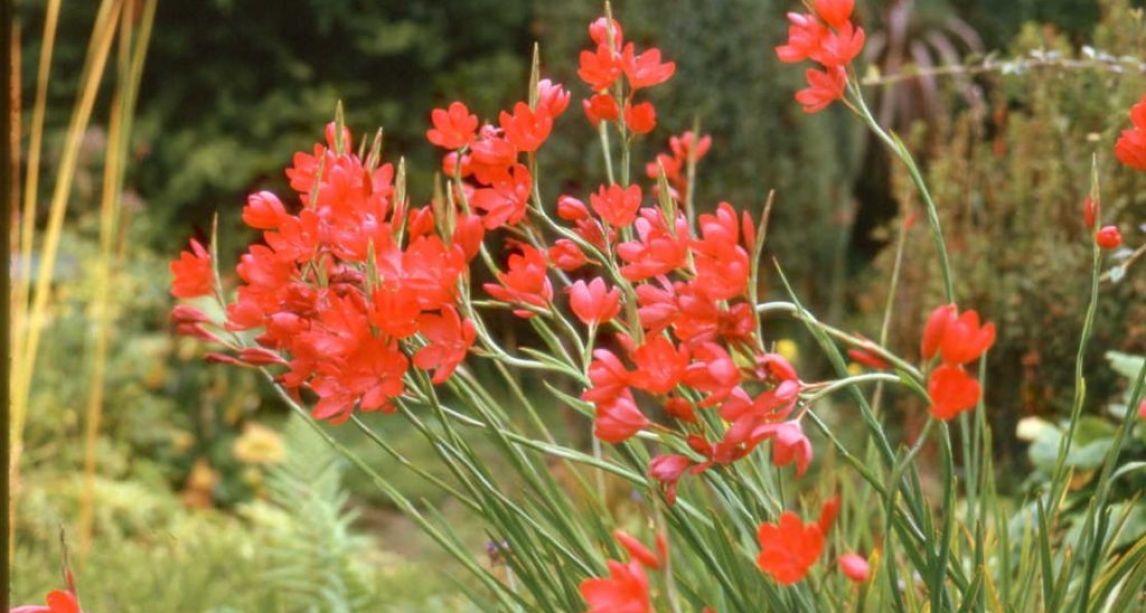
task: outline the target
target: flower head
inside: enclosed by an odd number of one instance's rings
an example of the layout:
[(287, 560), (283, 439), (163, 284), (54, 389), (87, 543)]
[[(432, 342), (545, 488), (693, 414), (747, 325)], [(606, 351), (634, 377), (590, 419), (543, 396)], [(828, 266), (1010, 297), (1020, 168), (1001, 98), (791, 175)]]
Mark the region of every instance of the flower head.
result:
[(804, 524), (796, 514), (790, 511), (782, 514), (777, 523), (764, 523), (759, 526), (757, 536), (761, 550), (757, 558), (757, 566), (781, 585), (790, 585), (798, 582), (805, 577), (811, 567), (822, 554), (824, 543), (824, 532), (819, 523), (815, 522)]
[(1095, 236), (1095, 241), (1100, 248), (1107, 250), (1113, 250), (1118, 248), (1122, 243), (1122, 237), (1118, 227), (1111, 225), (1107, 225), (1098, 230)]
[(213, 290), (213, 272), (210, 254), (196, 239), (190, 239), (190, 251), (182, 251), (179, 260), (171, 262), (170, 268), (173, 278), (171, 288), (172, 295), (178, 298), (194, 298), (210, 294)]
[(809, 86), (796, 93), (796, 100), (803, 106), (803, 110), (807, 113), (817, 113), (843, 97), (847, 80), (846, 72), (840, 65), (823, 70), (808, 69), (805, 74)]
[(959, 366), (943, 364), (931, 372), (928, 383), (928, 394), (931, 399), (930, 413), (936, 418), (947, 421), (952, 419), (960, 413), (975, 408), (981, 396), (981, 387), (979, 383)]
[(635, 561), (625, 564), (610, 559), (607, 564), (609, 571), (609, 577), (587, 579), (580, 584), (581, 595), (589, 605), (588, 613), (651, 613), (653, 609), (650, 600), (648, 578), (639, 562)]
[(477, 117), (469, 112), (468, 108), (462, 102), (453, 102), (445, 109), (434, 109), (431, 113), (431, 121), (433, 126), (426, 134), (428, 140), (433, 144), (441, 148), (454, 150), (463, 148), (468, 145), (474, 140), (479, 121)]
[(570, 300), (570, 306), (575, 315), (585, 324), (597, 325), (611, 321), (620, 311), (620, 292), (618, 288), (609, 288), (602, 278), (593, 278), (587, 285), (584, 280), (578, 280), (569, 288)]
[(639, 185), (632, 185), (626, 188), (618, 185), (612, 185), (607, 187), (601, 186), (597, 192), (591, 195), (590, 202), (592, 208), (606, 223), (619, 228), (627, 227), (635, 221), (643, 193)]

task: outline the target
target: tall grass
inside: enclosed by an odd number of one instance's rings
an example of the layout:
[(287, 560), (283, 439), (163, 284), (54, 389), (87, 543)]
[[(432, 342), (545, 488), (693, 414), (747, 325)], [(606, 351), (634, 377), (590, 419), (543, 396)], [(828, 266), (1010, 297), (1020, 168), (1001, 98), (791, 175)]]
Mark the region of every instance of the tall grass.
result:
[[(20, 191), (20, 208), (12, 248), (18, 255), (19, 265), (11, 296), (11, 323), (13, 355), (10, 376), (12, 386), (9, 477), (13, 488), (10, 508), (14, 514), (20, 492), (19, 473), (24, 431), (40, 345), (48, 326), (47, 317), (52, 305), (53, 279), (70, 202), (83, 138), (90, 126), (100, 93), (112, 87), (100, 209), (100, 253), (96, 266), (99, 286), (89, 310), (94, 324), (88, 359), (92, 366), (85, 425), (85, 470), (89, 484), (96, 468), (94, 450), (101, 414), (103, 381), (109, 338), (107, 299), (112, 290), (119, 249), (117, 245), (126, 157), (138, 88), (156, 7), (156, 0), (103, 0), (98, 8), (83, 63), (79, 88), (72, 105), (54, 174), (44, 178), (46, 129), (49, 108), (47, 92), (50, 83), (62, 2), (49, 0), (45, 10), (34, 98), (30, 108), (25, 176)], [(91, 511), (89, 494), (82, 521), (81, 552), (90, 544)], [(49, 193), (46, 225), (39, 225), (41, 190)], [(114, 79), (107, 72), (118, 40)]]

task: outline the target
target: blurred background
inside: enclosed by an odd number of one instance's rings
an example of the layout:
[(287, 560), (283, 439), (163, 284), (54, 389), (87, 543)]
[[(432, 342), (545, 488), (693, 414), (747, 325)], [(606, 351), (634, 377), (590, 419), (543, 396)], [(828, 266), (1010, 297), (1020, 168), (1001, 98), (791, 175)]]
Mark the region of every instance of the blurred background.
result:
[[(17, 500), (14, 598), (31, 602), (59, 582), (59, 528), (65, 528), (86, 609), (100, 611), (453, 610), (463, 607), (462, 591), (441, 568), (441, 558), (363, 478), (285, 418), (285, 410), (250, 372), (202, 364), (202, 345), (170, 335), (167, 264), (192, 236), (206, 237), (218, 212), (220, 258), (231, 263), (253, 237), (238, 222), (246, 194), (260, 189), (286, 192), (283, 170), (293, 153), (317, 142), (339, 99), (356, 136), (384, 127), (386, 158), (406, 157), (415, 202), (429, 200), (438, 155), (424, 139), (430, 109), (461, 99), (485, 120), (526, 96), (531, 46), (540, 41), (543, 75), (565, 84), (575, 98), (541, 155), (546, 194), (589, 192), (603, 179), (594, 138), (578, 107), (586, 88), (576, 77), (576, 57), (602, 4), (586, 0), (254, 0), (54, 2), (21, 0), (11, 43), (20, 54), (22, 167), (26, 232), (15, 240), (15, 346), (28, 350), (27, 322), (44, 323), (25, 371)], [(1143, 243), (1144, 180), (1116, 164), (1110, 152), (1130, 106), (1145, 93), (1142, 3), (1125, 0), (874, 0), (857, 3), (868, 37), (865, 89), (880, 119), (904, 136), (921, 161), (939, 203), (959, 282), (960, 301), (998, 323), (1001, 337), (989, 360), (988, 404), (1005, 485), (1017, 497), (1039, 479), (1071, 398), (1074, 357), (1087, 288), (1090, 247), (1079, 216), (1095, 154), (1106, 221), (1119, 224), (1130, 246)], [(715, 143), (699, 169), (698, 202), (759, 210), (770, 189), (778, 194), (767, 245), (811, 309), (839, 327), (878, 336), (899, 234), (920, 207), (906, 177), (841, 107), (809, 117), (792, 100), (804, 70), (779, 64), (772, 49), (783, 41), (793, 0), (614, 0), (613, 7), (629, 38), (658, 48), (679, 67), (673, 80), (653, 93), (661, 125), (635, 152), (638, 169), (665, 147), (668, 137), (698, 125)], [(1072, 459), (1085, 489), (1087, 462), (1103, 453), (1134, 356), (1146, 353), (1146, 275), (1119, 264), (1115, 254), (1088, 364), (1089, 422), (1080, 436), (1091, 452)], [(888, 343), (910, 357), (925, 314), (941, 300), (939, 277), (924, 222), (905, 231), (902, 274)], [(825, 370), (800, 329), (779, 325), (767, 331), (810, 381)], [(888, 416), (908, 436), (923, 423), (925, 407), (895, 398)], [(375, 422), (409, 457), (429, 456), (401, 422)], [(461, 512), (410, 474), (407, 491), (448, 514)], [(352, 432), (338, 434), (387, 472), (397, 470)], [(51, 73), (42, 92), (36, 79), (46, 50), (52, 52)], [(45, 38), (45, 21), (58, 14), (54, 37)], [(1127, 480), (1126, 500), (1144, 485)], [(485, 542), (475, 524), (471, 543)], [(1140, 439), (1130, 453), (1146, 456)]]

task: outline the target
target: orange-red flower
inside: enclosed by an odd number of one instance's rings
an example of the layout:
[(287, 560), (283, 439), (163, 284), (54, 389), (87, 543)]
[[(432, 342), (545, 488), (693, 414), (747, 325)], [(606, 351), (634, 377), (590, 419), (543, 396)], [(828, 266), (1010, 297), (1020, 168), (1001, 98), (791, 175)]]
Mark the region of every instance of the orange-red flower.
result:
[(671, 78), (675, 71), (676, 66), (674, 62), (661, 62), (661, 52), (654, 48), (640, 54), (636, 54), (634, 45), (630, 43), (624, 47), (621, 63), (623, 70), (633, 91), (661, 84)]
[(624, 442), (651, 424), (648, 418), (639, 410), (631, 393), (627, 391), (611, 399), (596, 404), (596, 414), (594, 434), (600, 440), (614, 444)]
[(608, 187), (601, 186), (598, 191), (590, 196), (590, 204), (592, 208), (606, 223), (619, 228), (627, 227), (634, 222), (641, 202), (642, 192), (639, 185), (632, 185), (626, 188), (618, 185), (612, 185)]
[(802, 476), (806, 471), (813, 457), (812, 445), (803, 432), (798, 421), (788, 421), (777, 424), (764, 424), (753, 431), (751, 439), (755, 442), (771, 439), (772, 443), (772, 462), (775, 466), (779, 467), (795, 463), (797, 476)]
[(981, 385), (960, 366), (944, 364), (931, 371), (928, 383), (928, 394), (931, 399), (930, 413), (938, 419), (945, 420), (952, 419), (962, 412), (973, 409), (977, 404), (981, 395)]
[(847, 80), (846, 72), (840, 65), (822, 70), (808, 69), (805, 74), (809, 86), (796, 92), (796, 99), (803, 107), (805, 113), (817, 113), (843, 97)]
[(851, 63), (861, 52), (865, 42), (865, 35), (864, 30), (848, 22), (840, 26), (830, 30), (821, 41), (819, 52), (814, 59), (828, 68), (844, 67)]
[(483, 223), (487, 229), (495, 229), (507, 225), (515, 225), (524, 219), (533, 184), (533, 179), (527, 167), (522, 164), (514, 164), (503, 177), (493, 182), (491, 187), (483, 187), (474, 191), (471, 201), (473, 206), (483, 212)]
[(622, 74), (621, 58), (619, 52), (610, 50), (607, 45), (602, 44), (594, 51), (585, 50), (580, 53), (579, 62), (578, 76), (595, 91), (603, 91), (611, 87)]
[(689, 363), (689, 352), (687, 346), (675, 347), (672, 341), (664, 336), (658, 336), (647, 340), (643, 345), (630, 352), (637, 369), (630, 375), (630, 382), (633, 386), (652, 394), (665, 394), (671, 391), (682, 381)]
[(276, 229), (282, 224), (287, 216), (284, 206), (277, 196), (269, 191), (262, 191), (248, 196), (247, 203), (242, 212), (242, 221), (250, 227), (263, 230)]
[(1099, 217), (1101, 208), (1100, 203), (1097, 199), (1088, 196), (1084, 199), (1083, 206), (1083, 218), (1085, 227), (1090, 230), (1093, 230)]
[(686, 456), (675, 454), (664, 454), (652, 458), (649, 464), (649, 475), (660, 483), (664, 490), (667, 502), (671, 505), (675, 503), (677, 492), (678, 481), (695, 463)]
[(453, 305), (446, 305), (442, 310), (440, 315), (430, 314), (422, 315), (418, 320), (418, 329), (429, 343), (417, 351), (413, 359), (414, 365), (421, 369), (434, 371), (432, 382), (437, 385), (445, 382), (463, 360), (476, 339), (476, 330), (473, 322), (467, 319), (462, 320)]
[(547, 139), (552, 129), (553, 119), (549, 112), (549, 108), (539, 105), (536, 111), (530, 108), (528, 104), (518, 102), (514, 107), (512, 115), (503, 110), (499, 116), (499, 122), (507, 140), (522, 152), (532, 152), (537, 150)]
[(194, 298), (210, 294), (213, 290), (213, 274), (211, 258), (209, 253), (196, 239), (190, 239), (190, 251), (183, 251), (178, 260), (171, 262), (170, 271), (173, 276), (171, 291), (172, 295), (178, 298)]
[(468, 109), (462, 102), (453, 102), (445, 109), (434, 109), (431, 113), (431, 119), (433, 126), (426, 134), (428, 140), (433, 144), (442, 148), (451, 150), (460, 149), (470, 144), (475, 138), (478, 121), (476, 115), (470, 114)]
[(656, 125), (656, 110), (652, 103), (646, 101), (634, 105), (627, 101), (624, 107), (624, 117), (625, 123), (629, 130), (636, 134), (646, 134), (652, 131)]
[(815, 0), (814, 8), (818, 16), (829, 25), (837, 28), (842, 27), (848, 23), (850, 19), (854, 9), (855, 0)]
[(824, 545), (824, 530), (819, 523), (813, 522), (805, 525), (795, 513), (789, 511), (782, 514), (776, 523), (763, 523), (759, 526), (757, 536), (761, 550), (757, 558), (757, 564), (761, 570), (782, 585), (792, 585), (803, 579), (822, 553)]
[(959, 315), (958, 308), (953, 304), (939, 307), (933, 311), (925, 325), (921, 343), (921, 354), (924, 359), (931, 359), (938, 351), (944, 363), (952, 365), (962, 365), (976, 360), (993, 345), (996, 337), (996, 330), (993, 322), (981, 326), (979, 313), (971, 309)]
[(780, 60), (786, 63), (797, 63), (818, 55), (822, 42), (829, 30), (813, 15), (789, 12), (787, 18), (789, 22), (788, 39), (785, 45), (780, 46), (775, 49)]
[(1095, 240), (1098, 246), (1103, 249), (1110, 250), (1117, 249), (1122, 243), (1122, 237), (1118, 227), (1111, 225), (1100, 228), (1095, 235)]
[(1146, 95), (1131, 108), (1130, 115), (1133, 128), (1122, 132), (1115, 145), (1115, 155), (1125, 165), (1140, 171), (1146, 171)]
[(546, 113), (549, 117), (554, 119), (563, 113), (567, 108), (571, 99), (571, 95), (561, 84), (552, 82), (550, 79), (541, 79), (538, 84), (538, 111)]
[(588, 613), (652, 613), (652, 607), (649, 592), (648, 578), (640, 564), (636, 561), (625, 564), (610, 559), (607, 564), (610, 572), (608, 577), (587, 579), (580, 584), (581, 595), (589, 605)]
[(609, 288), (602, 278), (593, 278), (587, 285), (583, 280), (576, 281), (569, 289), (571, 310), (584, 323), (588, 325), (597, 325), (609, 322), (620, 312), (620, 292), (618, 288)]
[(587, 258), (582, 250), (576, 243), (569, 239), (558, 239), (554, 243), (548, 250), (548, 256), (550, 261), (558, 268), (565, 271), (572, 271), (581, 267), (587, 263)]
[(620, 111), (616, 101), (610, 94), (595, 94), (587, 99), (582, 101), (582, 107), (591, 124), (595, 127), (602, 121), (614, 121), (620, 117)]
[[(508, 261), (508, 270), (497, 274), (498, 284), (488, 283), (483, 286), (486, 291), (496, 299), (504, 302), (522, 304), (545, 309), (553, 295), (552, 285), (547, 276), (547, 262), (544, 253), (529, 245), (519, 245), (520, 253), (511, 255)], [(523, 318), (532, 317), (533, 313), (526, 309), (516, 309), (513, 314)]]

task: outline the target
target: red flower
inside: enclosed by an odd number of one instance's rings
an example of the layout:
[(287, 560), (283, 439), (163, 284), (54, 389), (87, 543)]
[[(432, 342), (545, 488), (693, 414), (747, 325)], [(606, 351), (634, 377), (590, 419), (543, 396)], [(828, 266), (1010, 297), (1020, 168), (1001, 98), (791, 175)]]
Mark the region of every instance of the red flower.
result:
[(474, 140), (478, 122), (476, 115), (472, 115), (464, 104), (460, 102), (452, 102), (447, 109), (434, 109), (431, 113), (432, 128), (427, 131), (427, 139), (433, 144), (445, 149), (460, 149), (468, 145)]
[(850, 580), (857, 583), (862, 583), (867, 581), (870, 576), (870, 567), (868, 562), (864, 557), (854, 553), (849, 553), (839, 556), (838, 563), (841, 571)]
[(453, 306), (445, 305), (440, 315), (429, 314), (423, 315), (418, 319), (418, 330), (429, 342), (412, 357), (414, 365), (424, 370), (435, 370), (432, 383), (439, 384), (444, 383), (463, 360), (476, 339), (476, 330), (472, 321), (461, 319)]
[(635, 222), (637, 240), (621, 243), (617, 248), (618, 255), (625, 264), (621, 268), (622, 276), (631, 281), (637, 281), (669, 273), (683, 266), (687, 259), (689, 247), (688, 223), (683, 215), (679, 215), (671, 232), (665, 221), (663, 216), (659, 211), (646, 208)]
[(1100, 228), (1095, 235), (1095, 241), (1100, 248), (1107, 250), (1117, 249), (1122, 243), (1122, 237), (1120, 232), (1116, 226), (1110, 225)]
[(596, 414), (594, 434), (600, 440), (614, 444), (624, 442), (646, 427), (651, 423), (638, 408), (631, 394), (626, 391), (612, 399), (596, 404)]
[(605, 349), (598, 349), (593, 352), (594, 359), (588, 370), (588, 375), (591, 385), (582, 395), (582, 399), (590, 402), (599, 403), (612, 399), (626, 392), (629, 384), (630, 374), (614, 353)]
[(196, 239), (190, 239), (190, 245), (191, 251), (182, 251), (179, 259), (170, 263), (170, 271), (173, 276), (171, 291), (172, 295), (178, 298), (194, 298), (211, 294), (213, 290), (213, 272), (210, 254)]
[(652, 613), (652, 608), (649, 593), (648, 579), (640, 564), (634, 561), (626, 565), (609, 559), (608, 564), (610, 576), (606, 578), (593, 578), (584, 580), (580, 586), (581, 595), (589, 605), (588, 613)]
[(665, 394), (671, 391), (682, 381), (689, 363), (689, 352), (687, 347), (681, 346), (678, 350), (669, 339), (663, 336), (658, 336), (648, 340), (644, 344), (633, 351), (631, 356), (637, 370), (630, 375), (630, 384), (652, 394)]
[(694, 462), (685, 456), (673, 454), (655, 456), (649, 463), (649, 475), (654, 479), (660, 482), (665, 491), (666, 501), (671, 505), (675, 503), (678, 482), (685, 472), (694, 466)]
[(262, 230), (276, 229), (282, 224), (287, 214), (283, 205), (276, 195), (268, 191), (262, 191), (248, 196), (247, 203), (242, 212), (242, 221), (250, 227)]
[(561, 84), (555, 83), (548, 79), (541, 79), (538, 84), (538, 111), (543, 112), (551, 118), (555, 118), (562, 114), (567, 108), (571, 98), (571, 94), (565, 90)]
[(825, 21), (830, 26), (837, 28), (843, 27), (850, 19), (854, 8), (855, 0), (815, 0), (814, 8), (819, 17)]
[(495, 229), (507, 225), (517, 225), (525, 216), (533, 184), (528, 168), (522, 164), (514, 164), (509, 172), (501, 179), (494, 182), (492, 186), (475, 190), (471, 202), (474, 207), (484, 212), (483, 223), (487, 229)]
[(577, 221), (589, 218), (590, 214), (584, 203), (580, 200), (574, 197), (567, 195), (563, 195), (558, 198), (557, 205), (557, 215), (562, 219), (568, 221)]
[(570, 306), (575, 315), (584, 323), (588, 325), (597, 325), (609, 322), (620, 312), (620, 292), (618, 288), (609, 289), (604, 280), (598, 277), (593, 279), (587, 284), (582, 280), (578, 280), (569, 288), (570, 298)]
[(780, 60), (786, 63), (797, 63), (818, 55), (823, 39), (828, 33), (827, 28), (813, 15), (788, 12), (787, 17), (789, 22), (788, 39), (786, 44), (775, 49)]
[(1122, 132), (1115, 146), (1116, 157), (1124, 164), (1132, 168), (1142, 171), (1146, 171), (1146, 95), (1140, 101), (1131, 108), (1130, 115), (1133, 128)]
[(627, 189), (615, 184), (608, 187), (601, 186), (597, 193), (591, 195), (590, 202), (592, 208), (606, 223), (619, 228), (627, 227), (634, 222), (641, 202), (642, 192), (639, 185), (631, 185)]
[(547, 108), (539, 106), (536, 112), (526, 104), (519, 102), (514, 107), (512, 115), (503, 111), (498, 118), (507, 140), (522, 152), (534, 152), (543, 144), (550, 134), (553, 122)]
[(695, 345), (691, 355), (696, 359), (687, 367), (683, 382), (698, 391), (707, 394), (706, 398), (700, 403), (700, 407), (711, 407), (723, 401), (730, 395), (740, 382), (740, 371), (730, 355), (722, 346), (713, 342), (705, 342)]
[(924, 360), (930, 360), (938, 351), (945, 331), (948, 325), (959, 317), (956, 305), (948, 304), (936, 308), (930, 315), (924, 327), (921, 343), (921, 355)]
[(818, 55), (813, 58), (828, 68), (844, 67), (852, 62), (861, 52), (865, 42), (865, 34), (863, 29), (854, 26), (849, 22), (827, 33), (822, 40)]
[(981, 326), (979, 315), (975, 310), (968, 310), (956, 318), (949, 320), (943, 332), (940, 347), (940, 351), (943, 362), (950, 365), (959, 365), (971, 362), (979, 358), (995, 342), (996, 332), (993, 322)]
[[(547, 262), (544, 254), (530, 245), (519, 245), (521, 253), (511, 255), (508, 262), (508, 271), (496, 274), (500, 284), (487, 283), (483, 287), (493, 297), (504, 302), (523, 304), (544, 309), (552, 298), (553, 292), (551, 283), (547, 276)], [(513, 312), (519, 317), (526, 318), (532, 317), (533, 313), (526, 309), (518, 309)]]
[(548, 250), (548, 256), (550, 261), (558, 268), (565, 271), (572, 271), (581, 267), (587, 263), (587, 258), (579, 246), (570, 239), (558, 239), (554, 243)]
[(419, 330), (417, 321), (421, 310), (417, 300), (417, 293), (412, 287), (395, 283), (385, 283), (376, 288), (372, 296), (372, 308), (369, 314), (370, 322), (386, 335), (398, 339), (402, 339), (411, 336)]
[(1083, 216), (1084, 224), (1088, 230), (1093, 230), (1097, 222), (1101, 208), (1098, 200), (1088, 196), (1084, 199), (1083, 206)]
[(808, 83), (808, 87), (797, 92), (794, 98), (803, 106), (803, 110), (807, 113), (817, 113), (843, 97), (847, 79), (846, 72), (840, 65), (822, 71), (814, 69), (808, 69), (805, 74)]
[(77, 597), (70, 591), (62, 590), (53, 590), (48, 593), (45, 600), (47, 606), (33, 605), (29, 605), (17, 607), (10, 610), (9, 613), (82, 613)]
[(611, 28), (614, 37), (613, 46), (616, 49), (620, 49), (623, 41), (623, 31), (620, 23), (615, 20), (611, 20), (603, 16), (598, 18), (590, 24), (588, 29), (590, 37), (597, 45), (601, 45), (608, 46), (608, 33)]
[(822, 554), (824, 543), (824, 532), (819, 523), (804, 524), (794, 512), (784, 512), (775, 524), (763, 523), (759, 526), (757, 535), (761, 550), (757, 558), (757, 565), (777, 582), (783, 585), (795, 584), (805, 577), (811, 567)]
[(390, 341), (368, 336), (360, 341), (358, 345), (341, 360), (321, 365), (319, 374), (311, 385), (320, 399), (311, 412), (316, 419), (329, 419), (333, 425), (341, 423), (349, 418), (356, 404), (363, 411), (393, 412), (392, 399), (402, 394), (404, 387), (403, 380), (408, 364), (406, 356)]
[(624, 48), (621, 62), (623, 70), (633, 91), (661, 84), (671, 78), (675, 71), (676, 66), (674, 62), (661, 63), (661, 52), (657, 49), (652, 49), (637, 55), (631, 42)]
[(933, 311), (925, 325), (921, 345), (921, 354), (924, 360), (931, 359), (938, 351), (946, 365), (962, 365), (976, 360), (995, 342), (996, 330), (993, 322), (981, 326), (979, 314), (972, 309), (959, 315), (956, 305), (952, 304), (939, 307)]
[(973, 409), (977, 404), (981, 395), (981, 387), (979, 383), (959, 366), (943, 364), (931, 372), (928, 384), (928, 391), (932, 404), (929, 410), (933, 416), (942, 420), (951, 420), (961, 412)]
[(610, 50), (607, 45), (599, 45), (595, 51), (581, 51), (579, 58), (578, 76), (594, 90), (599, 92), (607, 89), (613, 85), (622, 73), (621, 59), (619, 53)]
[(797, 476), (803, 476), (813, 456), (813, 450), (810, 442), (804, 434), (798, 421), (789, 421), (778, 424), (766, 424), (759, 427), (752, 433), (751, 439), (755, 442), (772, 439), (772, 463), (778, 467), (784, 466), (795, 462)]
[(646, 134), (652, 131), (656, 125), (656, 110), (652, 103), (648, 102), (644, 102), (634, 105), (626, 102), (624, 109), (624, 115), (625, 123), (632, 132), (636, 134)]
[(595, 94), (587, 99), (582, 101), (582, 107), (590, 123), (595, 127), (602, 121), (615, 121), (620, 115), (620, 110), (615, 99), (610, 94)]

